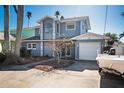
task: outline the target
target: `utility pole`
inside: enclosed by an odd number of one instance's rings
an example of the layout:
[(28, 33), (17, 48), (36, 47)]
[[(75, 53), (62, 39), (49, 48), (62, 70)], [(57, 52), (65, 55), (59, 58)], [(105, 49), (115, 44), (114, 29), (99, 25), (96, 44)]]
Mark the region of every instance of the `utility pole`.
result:
[(103, 33), (105, 36), (106, 26), (107, 21), (108, 9), (108, 5), (106, 5), (105, 18), (104, 29), (104, 33)]

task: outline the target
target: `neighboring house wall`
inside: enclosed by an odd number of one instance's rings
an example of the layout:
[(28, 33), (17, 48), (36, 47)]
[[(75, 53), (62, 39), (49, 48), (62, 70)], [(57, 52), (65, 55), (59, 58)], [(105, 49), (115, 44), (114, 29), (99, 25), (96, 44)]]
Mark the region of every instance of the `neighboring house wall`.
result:
[[(34, 31), (35, 27), (31, 27), (29, 28), (24, 28), (22, 31), (22, 39), (25, 39), (31, 37), (35, 35), (35, 29)], [(10, 34), (15, 37), (16, 37), (16, 29), (12, 29), (11, 31), (10, 29)]]

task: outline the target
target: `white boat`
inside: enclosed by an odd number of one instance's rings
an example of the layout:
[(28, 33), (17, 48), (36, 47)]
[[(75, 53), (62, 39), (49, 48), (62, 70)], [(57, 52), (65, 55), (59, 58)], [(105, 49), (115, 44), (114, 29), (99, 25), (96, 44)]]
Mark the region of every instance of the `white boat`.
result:
[(106, 55), (102, 54), (104, 55), (100, 54), (102, 55), (98, 55), (96, 59), (98, 63), (100, 69), (105, 69), (110, 70), (108, 71), (114, 73), (119, 74), (119, 72), (122, 76), (123, 75), (124, 78), (124, 56), (122, 55)]

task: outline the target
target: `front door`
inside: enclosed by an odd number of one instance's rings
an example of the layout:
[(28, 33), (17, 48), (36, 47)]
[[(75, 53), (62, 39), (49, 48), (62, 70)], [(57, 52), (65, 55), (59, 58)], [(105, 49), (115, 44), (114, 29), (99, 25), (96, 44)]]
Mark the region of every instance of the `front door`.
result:
[(66, 47), (65, 54), (66, 52), (66, 57), (71, 57), (71, 49), (70, 45), (67, 44)]

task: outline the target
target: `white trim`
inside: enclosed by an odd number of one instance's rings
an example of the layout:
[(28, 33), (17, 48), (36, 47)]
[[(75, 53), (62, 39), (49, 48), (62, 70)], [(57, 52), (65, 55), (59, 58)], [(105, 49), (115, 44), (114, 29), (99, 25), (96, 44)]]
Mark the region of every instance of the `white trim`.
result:
[(83, 24), (83, 21), (81, 19), (80, 24), (80, 34), (82, 34), (83, 30), (83, 26), (82, 28)]
[(53, 27), (52, 25), (53, 29), (53, 39), (55, 39), (55, 21), (53, 19)]
[(72, 21), (76, 21), (85, 20), (89, 18), (88, 16), (81, 16), (83, 17), (79, 17), (67, 18), (59, 21), (61, 22), (65, 22)]
[(55, 40), (24, 40), (21, 42), (27, 42), (31, 41), (29, 42), (36, 41), (34, 42), (46, 41), (70, 41), (72, 39), (65, 39), (67, 40), (63, 39), (59, 39)]
[[(43, 21), (41, 21), (40, 28), (40, 40), (43, 40)], [(43, 56), (43, 43), (44, 42), (40, 41), (40, 56)]]
[(59, 21), (59, 38), (60, 36), (60, 29), (61, 31), (60, 27), (61, 23)]
[[(77, 30), (76, 29), (76, 22), (66, 22), (66, 28), (65, 26), (66, 30), (71, 31)], [(74, 24), (74, 28), (72, 29), (68, 29), (67, 26), (69, 24)]]
[[(30, 50), (36, 50), (36, 48), (33, 48), (33, 44), (34, 44), (38, 45), (35, 43), (27, 43), (27, 49)], [(31, 48), (28, 48), (28, 45), (31, 44)]]

